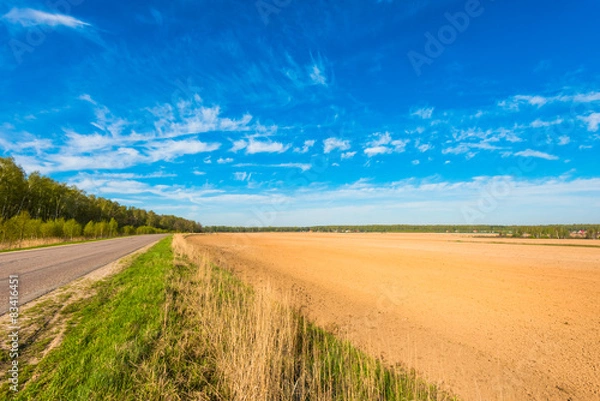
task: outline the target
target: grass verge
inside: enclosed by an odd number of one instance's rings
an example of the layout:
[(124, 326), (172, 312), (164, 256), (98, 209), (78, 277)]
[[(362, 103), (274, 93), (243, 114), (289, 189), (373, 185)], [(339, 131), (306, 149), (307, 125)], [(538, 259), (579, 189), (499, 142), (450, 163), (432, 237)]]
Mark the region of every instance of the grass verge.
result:
[(454, 400), (417, 377), (415, 373), (386, 366), (310, 323), (307, 319), (279, 303), (269, 293), (254, 291), (228, 272), (213, 265), (188, 244), (180, 235), (172, 242), (167, 238), (136, 259), (125, 271), (95, 285), (96, 295), (74, 303), (62, 312), (69, 316), (69, 322), (60, 346), (28, 363), (20, 373), (21, 389), (15, 396), (4, 383), (0, 389), (0, 398), (23, 400), (338, 400)]

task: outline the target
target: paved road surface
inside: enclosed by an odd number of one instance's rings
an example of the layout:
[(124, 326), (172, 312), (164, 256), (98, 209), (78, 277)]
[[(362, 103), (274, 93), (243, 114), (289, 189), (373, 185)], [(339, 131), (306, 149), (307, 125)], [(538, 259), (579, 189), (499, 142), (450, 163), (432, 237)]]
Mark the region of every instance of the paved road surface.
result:
[(22, 305), (95, 270), (119, 259), (145, 246), (162, 239), (166, 235), (142, 235), (87, 243), (38, 249), (34, 250), (10, 252), (0, 254), (0, 316), (8, 311), (8, 275), (19, 275), (19, 304)]

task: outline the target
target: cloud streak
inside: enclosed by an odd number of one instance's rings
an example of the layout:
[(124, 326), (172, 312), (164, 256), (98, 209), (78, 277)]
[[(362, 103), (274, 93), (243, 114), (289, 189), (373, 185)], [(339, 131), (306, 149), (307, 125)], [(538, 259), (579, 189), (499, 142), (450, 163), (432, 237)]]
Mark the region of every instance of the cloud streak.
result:
[(560, 157), (543, 152), (530, 149), (526, 149), (526, 150), (514, 153), (514, 156), (539, 158), (547, 160), (558, 160), (559, 158)]
[(43, 25), (55, 27), (58, 26), (62, 26), (72, 28), (81, 28), (91, 26), (90, 24), (70, 16), (62, 14), (53, 14), (29, 8), (12, 8), (9, 12), (5, 14), (0, 18), (14, 24), (18, 24), (24, 27), (29, 27)]

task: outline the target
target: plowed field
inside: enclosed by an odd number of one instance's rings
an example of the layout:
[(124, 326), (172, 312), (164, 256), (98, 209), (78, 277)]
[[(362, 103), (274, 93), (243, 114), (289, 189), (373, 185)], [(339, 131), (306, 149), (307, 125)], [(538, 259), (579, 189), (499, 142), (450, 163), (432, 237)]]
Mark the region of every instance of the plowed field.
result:
[(188, 240), (208, 251), (215, 263), (232, 269), (245, 280), (256, 286), (268, 285), (295, 304), (319, 324), (348, 338), (363, 349), (392, 363), (400, 363), (421, 372), (427, 379), (441, 384), (466, 400), (600, 400), (600, 246), (600, 241), (498, 241), (492, 238), (474, 238), (449, 234), (374, 234), (263, 233), (259, 234), (217, 234), (192, 236)]

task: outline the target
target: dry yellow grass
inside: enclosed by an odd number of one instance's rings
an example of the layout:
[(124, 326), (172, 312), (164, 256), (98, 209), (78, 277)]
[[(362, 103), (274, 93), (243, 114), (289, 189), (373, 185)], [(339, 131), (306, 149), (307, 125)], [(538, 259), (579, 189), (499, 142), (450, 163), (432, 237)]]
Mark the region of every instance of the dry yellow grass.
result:
[(10, 244), (11, 243), (6, 243), (0, 242), (0, 251), (4, 250), (30, 248), (44, 246), (52, 245), (66, 242), (66, 240), (59, 238), (48, 238), (44, 239), (27, 239)]
[(197, 266), (194, 279), (190, 281), (195, 287), (182, 290), (189, 312), (188, 317), (198, 329), (199, 338), (203, 339), (206, 348), (203, 353), (211, 359), (208, 364), (216, 369), (216, 398), (236, 401), (249, 400), (332, 400), (441, 400), (450, 398), (400, 368), (385, 368), (381, 363), (357, 350), (350, 345), (315, 327), (269, 291), (268, 287), (255, 291), (240, 282), (228, 272), (212, 266), (207, 257), (181, 236), (176, 236), (173, 243), (174, 253)]

